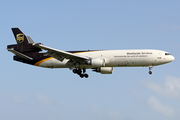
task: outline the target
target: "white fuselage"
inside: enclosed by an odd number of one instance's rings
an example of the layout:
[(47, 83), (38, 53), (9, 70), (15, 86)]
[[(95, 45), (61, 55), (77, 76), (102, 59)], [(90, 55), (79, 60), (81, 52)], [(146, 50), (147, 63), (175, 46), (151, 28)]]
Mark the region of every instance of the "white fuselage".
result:
[[(101, 58), (105, 60), (105, 66), (103, 67), (129, 67), (148, 66), (155, 66), (163, 64), (168, 63), (174, 60), (174, 57), (167, 52), (159, 50), (147, 49), (140, 49), (136, 50), (108, 50), (92, 51), (80, 52), (74, 53), (82, 56), (86, 56), (92, 58)], [(41, 62), (38, 66), (42, 67), (53, 68), (68, 68), (66, 64), (69, 60), (70, 59), (64, 59), (62, 62), (54, 58), (52, 58)], [(90, 65), (80, 65), (81, 68), (86, 68), (84, 69), (92, 68), (92, 66)]]

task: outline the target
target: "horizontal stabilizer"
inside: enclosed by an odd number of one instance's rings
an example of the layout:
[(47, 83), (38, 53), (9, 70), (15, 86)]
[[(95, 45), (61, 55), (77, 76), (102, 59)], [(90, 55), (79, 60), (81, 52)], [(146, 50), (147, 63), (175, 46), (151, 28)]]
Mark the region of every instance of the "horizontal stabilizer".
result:
[(12, 49), (6, 49), (9, 51), (22, 58), (29, 60), (33, 60), (34, 59), (26, 55)]

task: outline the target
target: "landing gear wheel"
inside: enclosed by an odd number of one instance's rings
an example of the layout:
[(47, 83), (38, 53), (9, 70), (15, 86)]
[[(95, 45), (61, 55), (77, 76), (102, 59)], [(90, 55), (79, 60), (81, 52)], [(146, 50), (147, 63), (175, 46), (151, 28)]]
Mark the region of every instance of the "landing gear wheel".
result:
[(81, 69), (78, 69), (77, 72), (78, 75), (81, 75), (82, 71)]
[(77, 73), (77, 69), (73, 69), (73, 73), (77, 74), (75, 73)]
[(87, 78), (90, 76), (88, 74), (84, 74), (84, 77)]
[(149, 68), (149, 72), (150, 76), (152, 74), (152, 70), (151, 72), (153, 66), (150, 65)]
[[(90, 76), (84, 72), (86, 72), (86, 69), (85, 69), (76, 68), (71, 71), (75, 74), (78, 74), (82, 79), (83, 77), (87, 78)], [(82, 72), (83, 72), (83, 73), (82, 74)]]
[(82, 78), (85, 76), (82, 74), (78, 75)]

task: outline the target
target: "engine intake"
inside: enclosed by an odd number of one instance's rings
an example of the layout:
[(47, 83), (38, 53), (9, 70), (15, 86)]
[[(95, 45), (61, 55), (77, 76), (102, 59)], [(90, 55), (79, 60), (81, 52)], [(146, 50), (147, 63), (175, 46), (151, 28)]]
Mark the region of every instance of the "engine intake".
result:
[(94, 70), (93, 71), (103, 74), (112, 74), (113, 70), (113, 67), (101, 67), (97, 68)]

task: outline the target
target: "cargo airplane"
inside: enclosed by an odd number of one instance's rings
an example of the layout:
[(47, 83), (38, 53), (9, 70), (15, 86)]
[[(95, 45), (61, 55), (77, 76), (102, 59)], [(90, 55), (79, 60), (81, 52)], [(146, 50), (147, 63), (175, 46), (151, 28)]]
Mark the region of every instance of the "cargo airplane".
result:
[[(82, 77), (88, 78), (88, 74), (86, 73), (86, 69), (91, 69), (96, 72), (103, 74), (112, 74), (113, 70), (113, 67), (149, 67), (149, 74), (153, 74), (151, 70), (153, 66), (156, 66), (168, 63), (174, 60), (175, 59), (170, 53), (160, 50), (148, 49), (126, 50), (98, 50), (76, 51), (64, 51), (45, 46), (43, 44), (39, 43), (35, 43), (30, 37), (25, 35), (19, 28), (12, 28), (13, 33), (15, 38), (17, 42), (17, 44), (9, 45), (7, 46), (7, 50), (15, 54), (14, 56), (14, 60), (17, 61), (36, 66), (48, 68), (68, 68), (78, 75), (82, 78), (84, 78)], [(40, 51), (44, 50), (47, 52), (42, 52)]]

